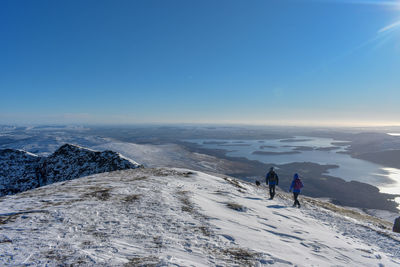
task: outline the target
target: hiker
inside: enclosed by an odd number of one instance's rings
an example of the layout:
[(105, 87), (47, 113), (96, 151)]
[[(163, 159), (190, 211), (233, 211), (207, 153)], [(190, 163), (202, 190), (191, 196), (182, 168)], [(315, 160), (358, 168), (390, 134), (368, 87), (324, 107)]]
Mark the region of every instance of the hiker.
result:
[(298, 196), (300, 193), (301, 189), (303, 186), (303, 184), (300, 179), (298, 174), (296, 173), (295, 172), (293, 180), (290, 187), (289, 191), (290, 193), (293, 189), (294, 202), (293, 206), (294, 208), (297, 204), (298, 208), (300, 208), (300, 203), (298, 200)]
[(279, 180), (278, 176), (274, 170), (274, 169), (275, 168), (271, 167), (269, 172), (266, 175), (266, 184), (269, 185), (269, 189), (270, 197), (271, 201), (274, 197), (275, 195), (275, 186), (277, 186), (279, 182)]

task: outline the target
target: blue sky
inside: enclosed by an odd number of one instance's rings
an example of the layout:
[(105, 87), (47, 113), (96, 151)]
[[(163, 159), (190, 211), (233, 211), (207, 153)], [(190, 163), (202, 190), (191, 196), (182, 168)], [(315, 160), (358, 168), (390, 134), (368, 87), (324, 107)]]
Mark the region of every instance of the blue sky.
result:
[(400, 124), (400, 1), (280, 0), (247, 1), (243, 0), (212, 1), (204, 0), (77, 1), (40, 1), (4, 0), (0, 4), (0, 123), (221, 123), (322, 125), (357, 125)]

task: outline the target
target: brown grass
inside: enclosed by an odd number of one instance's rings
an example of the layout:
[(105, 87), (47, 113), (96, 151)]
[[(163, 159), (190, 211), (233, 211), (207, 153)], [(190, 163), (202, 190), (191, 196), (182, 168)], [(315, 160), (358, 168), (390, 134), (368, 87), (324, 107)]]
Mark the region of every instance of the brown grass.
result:
[[(236, 187), (240, 190), (242, 190), (246, 191), (247, 189), (240, 184), (240, 182), (235, 179), (227, 177), (222, 178), (229, 183)], [(239, 191), (242, 192), (244, 191)]]
[(140, 266), (153, 267), (158, 266), (159, 260), (156, 256), (149, 256), (145, 257), (138, 257), (130, 258), (128, 263), (124, 264), (125, 267), (135, 267)]
[(200, 230), (203, 235), (209, 237), (212, 235), (212, 232), (210, 228), (206, 226), (201, 226), (196, 228), (199, 230)]
[(54, 250), (50, 250), (43, 253), (43, 254), (45, 258), (62, 263), (65, 263), (67, 261), (68, 257), (65, 255), (61, 255)]
[(241, 212), (246, 212), (247, 210), (248, 209), (244, 206), (233, 202), (230, 202), (226, 203), (226, 206), (231, 209)]
[(9, 223), (11, 222), (15, 222), (15, 220), (23, 214), (36, 213), (48, 213), (48, 211), (46, 210), (28, 210), (26, 211), (16, 212), (9, 215), (0, 215), (0, 225), (3, 224)]
[(193, 213), (194, 209), (193, 203), (191, 202), (190, 201), (188, 195), (189, 192), (187, 191), (179, 191), (175, 193), (179, 196), (179, 200), (181, 201), (182, 205), (181, 209), (185, 212)]
[(350, 217), (354, 219), (365, 221), (368, 221), (374, 224), (380, 228), (383, 229), (391, 230), (392, 226), (392, 224), (391, 223), (373, 216), (361, 213), (357, 211), (341, 207), (328, 202), (321, 201), (306, 197), (305, 201), (313, 205), (318, 206), (342, 215)]
[(129, 195), (124, 198), (123, 199), (124, 202), (131, 203), (136, 201), (140, 199), (141, 197), (141, 195), (139, 194), (132, 194), (134, 195)]
[(92, 232), (92, 235), (97, 238), (102, 240), (107, 239), (109, 235), (106, 233), (98, 231), (97, 232), (96, 230)]
[(19, 216), (19, 214), (12, 214), (14, 215), (4, 216), (0, 216), (0, 224), (5, 224), (11, 222), (15, 222), (15, 221)]
[(258, 254), (244, 249), (242, 248), (230, 248), (223, 250), (223, 252), (224, 254), (232, 256), (236, 262), (249, 264), (253, 261), (254, 261)]
[(108, 200), (111, 196), (110, 193), (110, 189), (103, 189), (88, 193), (87, 193), (82, 196), (84, 198), (91, 197), (96, 198), (100, 200), (104, 201)]
[(13, 243), (12, 240), (8, 239), (9, 238), (5, 238), (1, 240), (0, 239), (0, 244), (3, 243)]

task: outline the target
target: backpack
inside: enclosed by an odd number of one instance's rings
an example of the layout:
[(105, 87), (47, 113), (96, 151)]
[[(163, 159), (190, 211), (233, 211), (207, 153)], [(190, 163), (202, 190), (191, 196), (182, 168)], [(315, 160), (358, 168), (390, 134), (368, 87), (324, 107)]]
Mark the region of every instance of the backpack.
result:
[(269, 173), (268, 178), (269, 182), (276, 183), (277, 181), (277, 177), (276, 173), (272, 171), (272, 172)]
[(303, 185), (300, 179), (295, 179), (294, 184), (294, 189), (300, 189), (304, 186)]

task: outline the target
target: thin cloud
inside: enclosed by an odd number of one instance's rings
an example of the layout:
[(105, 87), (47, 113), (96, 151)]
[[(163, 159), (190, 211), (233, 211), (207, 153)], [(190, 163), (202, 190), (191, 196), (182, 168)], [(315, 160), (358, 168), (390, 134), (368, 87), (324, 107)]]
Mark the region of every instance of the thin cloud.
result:
[(387, 32), (391, 30), (396, 30), (394, 29), (400, 28), (400, 20), (398, 21), (393, 23), (380, 29), (378, 32), (378, 33), (382, 33)]
[(368, 5), (387, 6), (391, 6), (400, 8), (400, 2), (398, 1), (389, 1), (371, 0), (321, 0), (319, 1), (325, 2), (338, 3), (345, 4), (349, 4)]
[(387, 6), (391, 6), (400, 7), (400, 2), (398, 1), (385, 1), (373, 0), (369, 1), (365, 0), (364, 1), (360, 0), (361, 1), (348, 1), (356, 4), (372, 5)]

